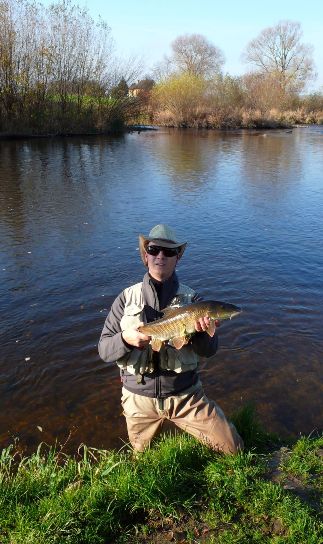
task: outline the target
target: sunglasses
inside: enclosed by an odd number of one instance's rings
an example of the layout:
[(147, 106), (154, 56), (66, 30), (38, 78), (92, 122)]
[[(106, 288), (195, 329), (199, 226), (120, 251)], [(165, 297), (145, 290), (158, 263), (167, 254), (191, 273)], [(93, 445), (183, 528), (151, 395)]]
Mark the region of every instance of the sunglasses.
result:
[(172, 257), (177, 256), (179, 252), (179, 248), (168, 248), (157, 246), (148, 245), (146, 248), (146, 251), (149, 255), (156, 256), (161, 252), (167, 257)]

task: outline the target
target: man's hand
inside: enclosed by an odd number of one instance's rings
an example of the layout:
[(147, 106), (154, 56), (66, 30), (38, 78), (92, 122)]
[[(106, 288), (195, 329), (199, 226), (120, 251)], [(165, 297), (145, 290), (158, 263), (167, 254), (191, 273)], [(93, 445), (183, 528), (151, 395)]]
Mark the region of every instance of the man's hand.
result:
[[(201, 332), (205, 331), (209, 328), (211, 321), (211, 320), (208, 316), (204, 316), (200, 318), (195, 322), (195, 328), (197, 332)], [(214, 324), (216, 328), (220, 326), (220, 321), (215, 319)]]
[[(122, 337), (125, 342), (130, 345), (139, 349), (145, 349), (148, 345), (150, 341), (151, 337), (144, 334), (135, 329), (130, 328), (125, 330), (122, 333)], [(144, 325), (144, 323), (140, 323), (137, 327)]]

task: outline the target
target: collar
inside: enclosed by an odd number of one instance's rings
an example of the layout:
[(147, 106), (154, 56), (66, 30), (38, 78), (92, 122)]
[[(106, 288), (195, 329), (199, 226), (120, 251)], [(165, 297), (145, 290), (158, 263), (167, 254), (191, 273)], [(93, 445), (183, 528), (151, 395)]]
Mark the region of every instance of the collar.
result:
[(158, 310), (165, 308), (171, 301), (178, 292), (179, 285), (179, 281), (175, 271), (172, 276), (163, 282), (160, 282), (151, 277), (147, 271), (143, 279), (143, 295), (145, 304), (146, 304)]

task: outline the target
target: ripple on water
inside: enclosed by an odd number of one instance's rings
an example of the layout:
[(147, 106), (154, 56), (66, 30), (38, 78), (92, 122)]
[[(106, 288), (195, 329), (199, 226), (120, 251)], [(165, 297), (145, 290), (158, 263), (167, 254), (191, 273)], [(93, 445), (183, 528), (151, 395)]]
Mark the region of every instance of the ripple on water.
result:
[(2, 142), (0, 170), (0, 222), (1, 244), (0, 263), (1, 349), (0, 364), (0, 446), (17, 436), (31, 448), (42, 439), (51, 443), (68, 438), (71, 450), (81, 442), (98, 447), (119, 447), (126, 438), (120, 405), (120, 382), (116, 367), (99, 360), (97, 344), (106, 315), (116, 295), (128, 285), (141, 280), (144, 270), (138, 254), (138, 234), (148, 232), (153, 224), (163, 221), (174, 226), (188, 246), (178, 268), (179, 277), (205, 297), (235, 303), (243, 308), (242, 315), (219, 327), (219, 353), (200, 367), (206, 391), (229, 413), (248, 400), (255, 401), (261, 417), (269, 429), (284, 433), (308, 433), (320, 424), (322, 400), (322, 299), (323, 293), (321, 235), (323, 204), (323, 144), (319, 128), (304, 131), (295, 131), (287, 138), (274, 132), (267, 137), (251, 136), (248, 132), (229, 134), (213, 131), (165, 131), (114, 138), (103, 137)]

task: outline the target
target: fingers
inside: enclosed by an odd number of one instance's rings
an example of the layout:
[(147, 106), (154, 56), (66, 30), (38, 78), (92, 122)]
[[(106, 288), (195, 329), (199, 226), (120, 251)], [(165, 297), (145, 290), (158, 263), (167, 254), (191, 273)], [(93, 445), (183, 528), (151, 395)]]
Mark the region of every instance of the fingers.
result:
[(148, 346), (150, 340), (150, 336), (147, 336), (144, 334), (135, 329), (127, 329), (122, 332), (122, 336), (126, 343), (134, 347), (140, 348), (140, 349), (144, 348)]
[[(204, 316), (200, 318), (195, 322), (195, 328), (197, 332), (202, 332), (207, 331), (210, 326), (211, 320), (208, 316)], [(219, 327), (220, 325), (220, 321), (218, 320), (214, 320), (214, 323), (215, 327)]]
[(147, 347), (150, 341), (151, 337), (138, 332), (137, 343), (137, 347), (142, 348), (140, 349)]
[(200, 318), (195, 322), (195, 328), (197, 332), (199, 332), (206, 331), (208, 328), (210, 324), (210, 319), (208, 316), (204, 316)]

